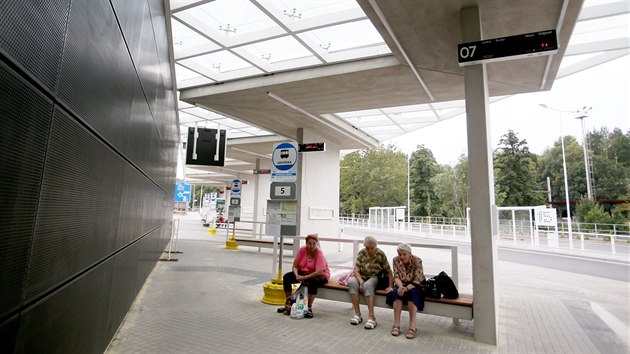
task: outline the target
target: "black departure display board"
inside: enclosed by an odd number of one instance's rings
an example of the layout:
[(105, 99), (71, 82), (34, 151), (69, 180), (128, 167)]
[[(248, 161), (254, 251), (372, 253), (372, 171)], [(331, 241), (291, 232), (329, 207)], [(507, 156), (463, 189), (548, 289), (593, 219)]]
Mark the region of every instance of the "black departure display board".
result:
[(558, 49), (556, 29), (543, 31), (485, 40), (459, 44), (458, 47), (458, 61), (460, 66), (462, 66), (508, 60), (543, 55), (548, 55), (555, 54)]
[(225, 162), (226, 140), (226, 130), (220, 130), (214, 129), (189, 127), (188, 132), (188, 140), (186, 146), (186, 165), (224, 166)]
[(322, 143), (313, 143), (299, 144), (299, 152), (316, 152), (325, 151), (325, 143), (321, 142)]

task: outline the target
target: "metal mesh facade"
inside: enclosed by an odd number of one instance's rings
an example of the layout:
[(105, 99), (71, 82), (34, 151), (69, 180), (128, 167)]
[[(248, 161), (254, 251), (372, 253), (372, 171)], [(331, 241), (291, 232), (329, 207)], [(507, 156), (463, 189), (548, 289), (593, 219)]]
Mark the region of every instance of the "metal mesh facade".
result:
[(0, 1), (0, 95), (0, 352), (53, 352), (102, 353), (107, 346), (168, 241), (171, 230), (173, 190), (176, 163), (177, 121), (163, 0), (67, 0), (63, 1)]

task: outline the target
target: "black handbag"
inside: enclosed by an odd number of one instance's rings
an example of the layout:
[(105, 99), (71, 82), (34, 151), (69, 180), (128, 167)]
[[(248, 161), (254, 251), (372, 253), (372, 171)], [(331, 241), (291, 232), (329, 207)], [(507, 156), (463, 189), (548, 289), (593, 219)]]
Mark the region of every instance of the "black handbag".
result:
[(421, 284), (421, 287), (423, 291), (425, 297), (436, 298), (441, 298), (441, 294), (437, 287), (437, 283), (436, 283), (435, 279), (431, 278), (432, 279), (428, 279), (424, 280)]
[(378, 282), (376, 288), (376, 290), (385, 290), (389, 285), (389, 272), (383, 269), (377, 274)]

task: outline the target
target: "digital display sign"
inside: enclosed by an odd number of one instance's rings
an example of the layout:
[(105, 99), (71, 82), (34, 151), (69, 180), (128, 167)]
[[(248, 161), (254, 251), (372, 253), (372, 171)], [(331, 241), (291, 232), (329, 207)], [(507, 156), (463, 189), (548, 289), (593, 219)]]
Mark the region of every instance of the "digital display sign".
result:
[(311, 143), (299, 144), (299, 152), (318, 152), (325, 151), (325, 143), (321, 142), (323, 143)]
[(530, 57), (535, 56), (555, 54), (558, 49), (556, 29), (530, 33), (466, 43), (458, 44), (458, 61), (460, 66), (462, 66)]

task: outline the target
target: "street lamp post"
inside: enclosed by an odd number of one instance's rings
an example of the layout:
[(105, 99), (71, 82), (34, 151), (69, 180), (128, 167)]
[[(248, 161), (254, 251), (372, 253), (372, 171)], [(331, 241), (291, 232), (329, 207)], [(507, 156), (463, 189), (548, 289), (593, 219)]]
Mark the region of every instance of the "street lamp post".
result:
[(588, 111), (590, 111), (591, 107), (583, 107), (581, 111), (577, 112), (580, 114), (575, 119), (580, 119), (581, 123), (583, 139), (583, 148), (585, 169), (586, 177), (587, 191), (587, 195), (589, 200), (593, 200), (593, 194), (591, 177), (590, 172), (590, 168), (588, 150), (588, 139), (587, 134), (585, 128), (585, 124), (584, 119), (588, 117)]
[(407, 226), (409, 231), (411, 228), (411, 224), (410, 215), (411, 217), (410, 211), (411, 213), (410, 204), (410, 154), (407, 154), (407, 210), (408, 220)]
[(562, 154), (563, 164), (563, 169), (565, 189), (565, 199), (567, 211), (568, 232), (569, 242), (569, 248), (573, 249), (572, 222), (571, 215), (569, 195), (568, 182), (566, 162), (566, 156), (565, 151), (564, 138), (562, 126), (562, 115), (563, 111), (559, 110), (549, 107), (545, 104), (540, 104), (541, 107), (552, 110), (558, 112), (559, 116), (560, 125), (561, 141)]

